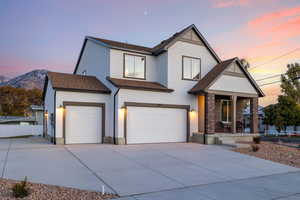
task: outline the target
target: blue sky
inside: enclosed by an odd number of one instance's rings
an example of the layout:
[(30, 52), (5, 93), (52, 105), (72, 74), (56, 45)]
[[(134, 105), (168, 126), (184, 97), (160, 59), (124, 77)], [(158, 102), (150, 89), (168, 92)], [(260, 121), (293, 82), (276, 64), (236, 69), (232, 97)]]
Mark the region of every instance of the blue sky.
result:
[[(183, 28), (194, 23), (223, 59), (237, 56), (247, 58), (252, 65), (258, 65), (295, 48), (300, 45), (300, 31), (295, 29), (300, 26), (300, 2), (296, 0), (184, 0), (122, 0), (36, 0), (1, 0), (0, 5), (0, 59), (0, 74), (12, 77), (34, 69), (46, 69), (54, 71), (69, 72), (73, 71), (84, 37), (88, 35), (148, 46), (153, 46)], [(258, 78), (284, 72), (286, 63), (297, 61), (300, 57), (299, 51), (276, 64), (268, 65), (251, 72), (254, 77)], [(274, 85), (270, 90), (273, 96), (278, 90), (278, 85), (276, 90)]]

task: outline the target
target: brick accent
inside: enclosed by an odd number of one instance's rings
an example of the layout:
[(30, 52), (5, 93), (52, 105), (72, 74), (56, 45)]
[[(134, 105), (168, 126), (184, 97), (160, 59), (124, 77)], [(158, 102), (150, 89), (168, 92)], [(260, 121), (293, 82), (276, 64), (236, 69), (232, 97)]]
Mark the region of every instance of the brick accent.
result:
[(258, 98), (251, 98), (250, 101), (250, 132), (253, 133), (258, 133)]
[(237, 106), (236, 110), (237, 110), (236, 116), (236, 120), (239, 121), (243, 122), (243, 117), (244, 119), (243, 114), (243, 109), (245, 108), (246, 100), (244, 99), (239, 99), (238, 97), (237, 102)]
[(210, 134), (214, 134), (215, 132), (215, 95), (213, 94), (208, 93), (205, 97), (205, 133)]

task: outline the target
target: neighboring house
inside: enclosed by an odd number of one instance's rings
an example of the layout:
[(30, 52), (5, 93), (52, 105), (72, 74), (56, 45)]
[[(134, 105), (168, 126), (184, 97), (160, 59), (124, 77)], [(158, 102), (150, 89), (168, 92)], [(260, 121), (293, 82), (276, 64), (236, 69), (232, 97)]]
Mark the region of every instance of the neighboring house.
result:
[(29, 117), (12, 116), (0, 116), (0, 124), (13, 125), (35, 125), (36, 121), (35, 118)]
[[(264, 124), (264, 119), (265, 115), (264, 110), (265, 108), (261, 106), (259, 106), (258, 109), (258, 125), (259, 133), (264, 134), (273, 135), (282, 134), (280, 135), (293, 134), (299, 134), (300, 132), (300, 126), (287, 126), (287, 127), (286, 131), (282, 131), (279, 133), (274, 125), (268, 125)], [(250, 115), (250, 106), (246, 106), (248, 107), (244, 110), (244, 117), (245, 131), (246, 133), (250, 132), (250, 122), (251, 124)]]
[(21, 125), (43, 125), (44, 115), (44, 110), (43, 106), (33, 105), (31, 105), (26, 111), (26, 115), (24, 116), (0, 116), (0, 124)]
[[(264, 107), (260, 106), (258, 106), (258, 129), (260, 133), (264, 133), (265, 131), (266, 126), (265, 125), (263, 122), (265, 114), (264, 116)], [(243, 125), (244, 123), (245, 132), (250, 132), (251, 119), (250, 110), (250, 106), (247, 106), (244, 110), (243, 115), (244, 121)]]
[(31, 105), (29, 109), (28, 109), (26, 113), (27, 115), (28, 116), (34, 119), (35, 119), (35, 125), (43, 125), (44, 115), (44, 110), (43, 106), (35, 105)]
[(217, 55), (195, 26), (191, 25), (156, 46), (151, 48), (92, 37), (86, 37), (73, 74), (49, 72), (45, 84), (44, 91), (45, 121), (44, 132), (55, 144), (96, 143), (133, 144), (142, 143), (189, 142), (193, 133), (198, 132), (209, 134), (220, 132), (237, 133), (242, 120), (243, 112), (242, 106), (245, 100), (250, 100), (251, 108), (251, 132), (258, 133), (257, 109), (258, 105), (258, 98), (264, 95), (251, 76), (243, 67), (238, 58), (221, 61)]

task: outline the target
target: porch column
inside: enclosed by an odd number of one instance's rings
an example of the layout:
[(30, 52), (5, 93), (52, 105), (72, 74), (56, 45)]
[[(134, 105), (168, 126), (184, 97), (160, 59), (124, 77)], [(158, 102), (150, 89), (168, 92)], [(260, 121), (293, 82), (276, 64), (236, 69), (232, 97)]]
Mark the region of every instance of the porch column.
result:
[(258, 133), (258, 98), (256, 97), (250, 99), (250, 132), (253, 133)]
[(232, 120), (231, 118), (232, 124), (232, 134), (235, 134), (236, 132), (236, 115), (237, 111), (236, 113), (237, 96), (231, 96), (232, 105), (231, 108)]
[(213, 94), (208, 93), (205, 97), (205, 133), (210, 134), (214, 134), (215, 132), (215, 95)]

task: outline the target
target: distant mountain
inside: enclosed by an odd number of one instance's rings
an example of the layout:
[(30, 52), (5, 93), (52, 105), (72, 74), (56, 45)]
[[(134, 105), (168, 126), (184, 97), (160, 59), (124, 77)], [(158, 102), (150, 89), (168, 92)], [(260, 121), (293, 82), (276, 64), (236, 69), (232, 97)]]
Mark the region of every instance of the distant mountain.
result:
[(29, 72), (11, 79), (7, 81), (1, 83), (1, 80), (0, 82), (0, 86), (11, 86), (17, 88), (21, 88), (32, 89), (34, 88), (43, 89), (43, 88), (45, 77), (48, 71), (46, 70), (34, 70), (30, 72)]
[(9, 78), (5, 76), (1, 75), (0, 76), (0, 84), (9, 80)]

